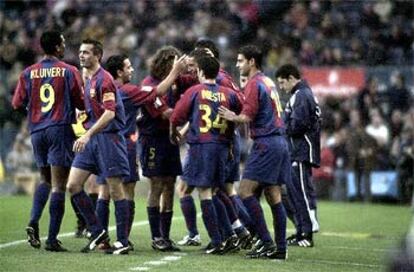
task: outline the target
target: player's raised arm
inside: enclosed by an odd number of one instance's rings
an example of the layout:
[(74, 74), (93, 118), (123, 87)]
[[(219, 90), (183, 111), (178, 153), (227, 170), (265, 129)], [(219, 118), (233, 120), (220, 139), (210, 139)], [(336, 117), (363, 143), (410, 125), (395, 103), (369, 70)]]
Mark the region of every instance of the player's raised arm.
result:
[(158, 96), (162, 96), (166, 94), (171, 86), (172, 86), (179, 75), (185, 70), (186, 66), (186, 60), (187, 56), (184, 54), (179, 58), (175, 56), (173, 65), (171, 70), (167, 76), (157, 87), (157, 94)]

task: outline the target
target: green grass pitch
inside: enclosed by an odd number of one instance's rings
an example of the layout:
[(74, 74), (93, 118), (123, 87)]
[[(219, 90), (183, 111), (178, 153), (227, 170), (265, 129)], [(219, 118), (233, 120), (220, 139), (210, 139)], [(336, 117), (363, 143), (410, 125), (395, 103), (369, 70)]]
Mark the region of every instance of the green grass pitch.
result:
[[(389, 254), (393, 251), (408, 228), (412, 215), (409, 207), (392, 205), (319, 202), (319, 214), (321, 230), (315, 237), (316, 246), (309, 249), (289, 247), (289, 259), (285, 262), (277, 262), (264, 259), (254, 260), (244, 259), (244, 251), (222, 256), (208, 256), (202, 253), (199, 247), (183, 247), (180, 254), (154, 252), (150, 246), (149, 226), (146, 220), (146, 207), (144, 199), (137, 199), (135, 223), (130, 239), (135, 243), (135, 250), (126, 256), (112, 256), (97, 252), (86, 254), (79, 253), (80, 248), (87, 242), (83, 239), (75, 239), (72, 234), (75, 226), (75, 217), (69, 202), (66, 202), (66, 212), (61, 231), (63, 245), (71, 251), (67, 253), (50, 253), (43, 249), (35, 250), (25, 242), (25, 228), (30, 211), (31, 197), (0, 197), (0, 271), (56, 271), (60, 272), (73, 271), (101, 272), (106, 271), (116, 272), (127, 271), (209, 271), (247, 271), (349, 271), (384, 271)], [(185, 224), (178, 205), (176, 205), (172, 230), (172, 238), (179, 241), (185, 233)], [(42, 238), (47, 234), (48, 208), (44, 212), (40, 225)], [(209, 241), (200, 217), (197, 221), (204, 245)], [(270, 209), (263, 203), (269, 227), (272, 233)], [(111, 226), (114, 226), (112, 205), (111, 210)], [(112, 242), (115, 238), (115, 231), (110, 231)], [(289, 223), (287, 232), (292, 233), (293, 227)]]

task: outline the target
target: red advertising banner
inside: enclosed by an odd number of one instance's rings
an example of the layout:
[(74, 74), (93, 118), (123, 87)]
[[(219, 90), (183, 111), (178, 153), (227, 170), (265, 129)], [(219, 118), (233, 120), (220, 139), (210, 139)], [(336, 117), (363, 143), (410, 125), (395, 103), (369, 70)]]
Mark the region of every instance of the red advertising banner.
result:
[(345, 97), (349, 97), (354, 95), (364, 87), (365, 83), (365, 68), (312, 68), (308, 67), (302, 69), (302, 74), (304, 79), (308, 82), (312, 89), (315, 95), (320, 97), (325, 96)]

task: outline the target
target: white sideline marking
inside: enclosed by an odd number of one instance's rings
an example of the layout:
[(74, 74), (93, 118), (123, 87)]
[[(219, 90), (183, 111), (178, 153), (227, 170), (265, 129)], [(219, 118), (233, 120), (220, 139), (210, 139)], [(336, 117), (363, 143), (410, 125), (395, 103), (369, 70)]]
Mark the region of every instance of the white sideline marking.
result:
[(151, 268), (147, 267), (143, 267), (139, 266), (137, 267), (129, 268), (129, 270), (134, 271), (147, 271)]
[(322, 264), (336, 265), (355, 266), (362, 267), (377, 268), (381, 268), (385, 267), (383, 265), (367, 264), (358, 263), (348, 262), (331, 261), (327, 260), (316, 260), (318, 259), (313, 260), (301, 259), (296, 259), (296, 261), (307, 263)]
[(188, 254), (184, 252), (174, 252), (173, 255), (180, 256), (185, 256)]
[[(157, 260), (147, 261), (142, 264), (145, 266), (139, 266), (131, 268), (129, 268), (129, 270), (136, 271), (146, 271), (150, 270), (150, 267), (146, 267), (149, 266), (153, 266), (151, 267), (165, 265), (169, 263), (170, 262), (181, 260), (183, 255), (182, 254), (180, 255), (175, 254), (175, 256), (173, 255), (166, 256), (159, 260)], [(183, 254), (186, 255), (186, 253)]]
[(154, 261), (150, 261), (144, 262), (144, 265), (148, 265), (157, 266), (165, 264), (167, 264), (167, 261), (158, 260), (160, 261), (155, 260)]
[(380, 252), (394, 252), (398, 251), (398, 250), (394, 248), (385, 249), (367, 248), (355, 247), (337, 246), (322, 246), (322, 248), (342, 249), (347, 250), (367, 251)]
[(372, 237), (371, 236), (371, 234), (367, 233), (348, 233), (328, 232), (321, 232), (320, 234), (324, 236), (329, 236), (347, 238), (365, 239)]
[(167, 256), (163, 258), (162, 257), (161, 261), (176, 261), (181, 259), (183, 257), (179, 256)]

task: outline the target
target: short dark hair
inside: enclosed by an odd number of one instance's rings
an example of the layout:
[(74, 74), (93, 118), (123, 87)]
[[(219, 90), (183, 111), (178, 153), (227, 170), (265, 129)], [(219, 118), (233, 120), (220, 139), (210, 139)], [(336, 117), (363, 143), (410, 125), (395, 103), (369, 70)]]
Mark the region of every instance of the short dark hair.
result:
[(97, 40), (88, 38), (89, 39), (84, 39), (82, 42), (82, 44), (92, 44), (93, 46), (93, 47), (92, 51), (95, 56), (100, 55), (99, 59), (100, 61), (103, 55), (103, 46), (101, 42)]
[(196, 58), (196, 61), (200, 70), (202, 70), (206, 79), (216, 79), (217, 76), (220, 68), (220, 65), (217, 59), (213, 57), (209, 56), (203, 56), (205, 57)]
[(158, 49), (154, 56), (151, 58), (150, 71), (151, 76), (152, 76), (157, 79), (162, 80), (167, 76), (171, 69), (174, 61), (175, 56), (179, 57), (181, 56), (181, 52), (176, 48), (172, 46), (165, 46), (159, 49)]
[(124, 54), (120, 55), (113, 55), (108, 58), (105, 65), (106, 70), (111, 74), (114, 79), (117, 79), (118, 77), (118, 73), (117, 75), (118, 70), (123, 70), (125, 60), (128, 59), (128, 56)]
[(216, 45), (212, 40), (208, 39), (200, 39), (196, 42), (195, 47), (196, 48), (208, 48), (213, 54), (215, 58), (219, 59), (220, 57), (219, 51)]
[(301, 79), (301, 75), (299, 69), (295, 66), (291, 64), (286, 64), (284, 65), (283, 65), (277, 70), (275, 74), (275, 78), (289, 79), (290, 76), (292, 76), (297, 79)]
[(43, 50), (46, 54), (55, 54), (56, 52), (56, 46), (57, 46), (61, 45), (62, 41), (62, 35), (59, 31), (53, 30), (49, 31), (47, 31), (42, 34), (40, 39), (40, 43)]
[(262, 67), (262, 62), (263, 56), (262, 52), (257, 46), (253, 45), (247, 45), (242, 47), (241, 47), (238, 52), (238, 53), (242, 55), (248, 60), (254, 59), (256, 64), (256, 67), (259, 69), (263, 68)]
[(192, 58), (197, 58), (209, 56), (209, 53), (208, 55), (204, 48), (195, 48), (197, 49), (192, 50), (189, 54), (188, 56)]

